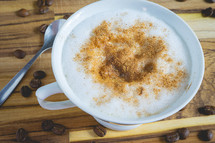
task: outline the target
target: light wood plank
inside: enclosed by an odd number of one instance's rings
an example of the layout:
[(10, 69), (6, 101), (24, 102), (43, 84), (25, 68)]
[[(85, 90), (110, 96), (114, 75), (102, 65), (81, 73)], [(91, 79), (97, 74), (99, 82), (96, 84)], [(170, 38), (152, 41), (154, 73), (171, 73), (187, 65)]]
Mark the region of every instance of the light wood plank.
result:
[[(123, 137), (148, 134), (163, 132), (179, 128), (196, 126), (203, 125), (215, 125), (215, 115), (212, 116), (202, 117), (197, 117), (184, 119), (167, 121), (160, 121), (152, 123), (144, 124), (139, 127), (132, 130), (124, 131), (116, 131), (107, 129), (107, 133), (106, 136), (103, 137), (103, 139), (110, 138)], [(69, 133), (70, 137), (70, 142), (78, 141), (93, 140), (97, 139), (101, 139), (101, 137), (99, 137), (94, 133), (92, 129), (89, 130), (73, 131), (72, 131)]]

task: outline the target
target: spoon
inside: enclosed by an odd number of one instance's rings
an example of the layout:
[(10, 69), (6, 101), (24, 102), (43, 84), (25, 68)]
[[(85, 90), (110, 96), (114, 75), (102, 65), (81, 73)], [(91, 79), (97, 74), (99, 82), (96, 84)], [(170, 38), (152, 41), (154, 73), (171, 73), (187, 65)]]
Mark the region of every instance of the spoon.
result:
[(12, 79), (0, 92), (0, 107), (3, 104), (10, 95), (15, 88), (20, 82), (27, 72), (36, 59), (45, 51), (51, 48), (53, 44), (55, 37), (57, 34), (62, 25), (64, 24), (66, 20), (62, 19), (52, 22), (49, 26), (48, 26), (45, 32), (44, 39), (44, 43), (42, 47), (30, 61), (15, 75)]

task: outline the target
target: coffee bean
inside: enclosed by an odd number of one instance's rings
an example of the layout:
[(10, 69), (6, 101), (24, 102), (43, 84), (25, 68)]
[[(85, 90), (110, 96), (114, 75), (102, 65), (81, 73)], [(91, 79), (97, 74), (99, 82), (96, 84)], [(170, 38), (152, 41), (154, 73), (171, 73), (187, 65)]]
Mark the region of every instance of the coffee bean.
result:
[(29, 16), (30, 14), (31, 13), (27, 10), (25, 9), (21, 9), (17, 12), (18, 16), (23, 17)]
[(51, 6), (53, 4), (54, 0), (45, 0), (45, 4), (48, 6)]
[(40, 79), (32, 79), (30, 83), (30, 86), (33, 88), (39, 88), (41, 85), (42, 84)]
[(185, 2), (187, 0), (177, 0), (175, 1), (181, 2)]
[(202, 130), (204, 131), (200, 131), (198, 135), (198, 138), (203, 141), (208, 141), (212, 140), (213, 136), (213, 132), (210, 130)]
[(23, 142), (27, 140), (28, 136), (28, 134), (26, 130), (22, 128), (21, 128), (17, 130), (16, 134), (16, 138), (18, 142)]
[(210, 6), (209, 8), (207, 8), (201, 11), (202, 15), (202, 16), (207, 17), (212, 15), (213, 14), (213, 10)]
[(42, 6), (39, 10), (40, 15), (41, 14), (44, 14), (48, 12), (49, 10), (50, 9), (46, 6)]
[(215, 115), (215, 107), (213, 106), (208, 105), (203, 107), (198, 108), (198, 112), (201, 114), (208, 115)]
[(15, 57), (19, 59), (23, 59), (25, 57), (26, 53), (24, 51), (20, 50), (15, 50), (17, 51), (13, 51), (15, 52), (13, 53)]
[(39, 27), (39, 31), (42, 33), (46, 33), (45, 32), (48, 26), (47, 24), (43, 24)]
[(179, 140), (179, 134), (176, 132), (172, 133), (170, 133), (165, 136), (165, 138), (166, 142), (170, 143), (175, 142)]
[(47, 74), (43, 71), (37, 71), (33, 73), (33, 75), (35, 79), (41, 79), (45, 77), (46, 75)]
[(22, 95), (22, 96), (27, 97), (29, 97), (31, 95), (32, 91), (28, 86), (23, 86), (20, 91)]
[(45, 6), (45, 0), (37, 0), (37, 5), (38, 7)]
[(98, 136), (103, 137), (106, 135), (106, 130), (103, 126), (99, 125), (98, 125), (94, 127), (93, 130)]
[(67, 19), (72, 15), (67, 14), (65, 15), (64, 15), (63, 19)]
[(46, 120), (42, 122), (41, 126), (44, 131), (48, 131), (52, 129), (54, 126), (54, 124), (52, 120)]
[(59, 124), (54, 124), (53, 129), (52, 127), (52, 132), (57, 135), (63, 135), (64, 134), (66, 129), (63, 125)]
[(177, 131), (181, 140), (183, 140), (187, 138), (189, 136), (190, 132), (188, 128), (180, 128), (182, 129), (178, 129), (178, 131)]

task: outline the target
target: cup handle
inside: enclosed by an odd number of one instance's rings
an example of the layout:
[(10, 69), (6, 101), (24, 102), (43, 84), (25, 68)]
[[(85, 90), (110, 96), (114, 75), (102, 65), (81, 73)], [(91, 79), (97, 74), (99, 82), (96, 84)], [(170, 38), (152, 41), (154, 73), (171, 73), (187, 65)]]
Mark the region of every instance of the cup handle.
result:
[(36, 93), (37, 99), (41, 107), (48, 110), (57, 110), (69, 108), (75, 107), (76, 105), (71, 102), (70, 100), (54, 102), (49, 101), (45, 101), (46, 98), (54, 94), (61, 93), (63, 93), (59, 86), (58, 86), (57, 82), (56, 82), (40, 87), (41, 88), (37, 89)]

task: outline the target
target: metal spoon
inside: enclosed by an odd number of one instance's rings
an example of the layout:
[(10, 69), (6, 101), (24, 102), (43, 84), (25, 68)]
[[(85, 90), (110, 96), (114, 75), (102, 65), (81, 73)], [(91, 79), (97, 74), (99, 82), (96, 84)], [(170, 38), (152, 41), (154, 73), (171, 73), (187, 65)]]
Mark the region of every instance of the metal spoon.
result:
[(3, 104), (10, 95), (15, 88), (20, 82), (27, 72), (36, 59), (45, 51), (51, 48), (53, 44), (55, 37), (61, 27), (65, 22), (67, 20), (61, 19), (53, 22), (48, 26), (45, 32), (44, 39), (44, 43), (42, 47), (30, 61), (16, 74), (13, 78), (0, 92), (0, 107)]

